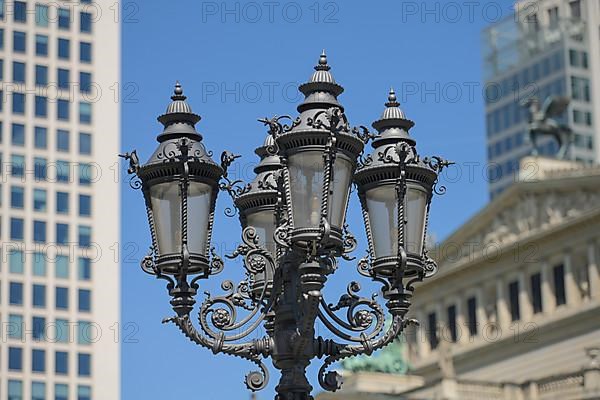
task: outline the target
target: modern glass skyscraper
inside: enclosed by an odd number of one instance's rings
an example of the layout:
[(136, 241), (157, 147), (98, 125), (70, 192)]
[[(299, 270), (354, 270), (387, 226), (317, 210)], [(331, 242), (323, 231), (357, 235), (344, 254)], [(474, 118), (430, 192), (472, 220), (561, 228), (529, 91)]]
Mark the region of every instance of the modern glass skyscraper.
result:
[[(561, 122), (569, 125), (575, 134), (568, 158), (585, 162), (597, 162), (600, 157), (600, 133), (597, 128), (597, 120), (600, 115), (600, 2), (591, 0), (522, 0), (515, 4), (515, 14), (485, 29), (483, 35), (483, 46), (486, 87), (486, 104), (487, 150), (489, 166), (489, 188), (491, 197), (498, 195), (515, 179), (520, 159), (531, 151), (528, 135), (528, 109), (522, 105), (529, 97), (536, 97), (542, 104), (546, 98), (555, 95), (569, 96), (572, 100), (571, 105), (561, 118)], [(542, 144), (541, 154), (555, 154), (559, 147), (553, 139), (546, 139)]]
[(120, 52), (119, 3), (114, 1), (82, 2), (36, 0), (0, 1), (0, 168), (0, 240), (2, 247), (0, 270), (0, 399), (52, 399), (59, 400), (120, 399), (119, 315), (120, 305), (120, 273), (117, 253), (120, 229), (119, 186), (115, 163), (120, 143), (120, 107), (116, 96), (120, 81)]

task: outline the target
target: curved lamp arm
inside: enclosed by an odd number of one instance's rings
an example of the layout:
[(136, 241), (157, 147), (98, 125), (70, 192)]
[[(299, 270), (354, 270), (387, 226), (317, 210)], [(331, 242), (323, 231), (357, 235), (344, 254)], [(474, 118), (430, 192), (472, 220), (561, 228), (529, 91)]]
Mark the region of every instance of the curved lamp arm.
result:
[(215, 339), (209, 338), (201, 334), (193, 325), (188, 315), (181, 317), (177, 316), (163, 320), (163, 323), (173, 323), (193, 342), (212, 351), (215, 354), (221, 353), (243, 358), (256, 364), (260, 369), (260, 371), (251, 371), (245, 378), (245, 383), (248, 388), (253, 391), (261, 390), (267, 385), (269, 377), (268, 371), (262, 360), (263, 357), (268, 357), (271, 353), (273, 346), (273, 341), (271, 337), (266, 337), (245, 343), (237, 344), (225, 344), (222, 337)]
[(363, 335), (364, 339), (360, 345), (341, 344), (331, 340), (325, 340), (320, 337), (315, 340), (315, 355), (320, 358), (327, 356), (319, 371), (319, 382), (322, 388), (329, 391), (335, 391), (341, 388), (341, 377), (336, 371), (326, 371), (335, 362), (351, 357), (364, 354), (368, 355), (389, 345), (400, 335), (404, 328), (411, 324), (419, 324), (415, 319), (404, 319), (399, 315), (395, 315), (390, 326), (382, 336), (377, 339), (368, 339)]

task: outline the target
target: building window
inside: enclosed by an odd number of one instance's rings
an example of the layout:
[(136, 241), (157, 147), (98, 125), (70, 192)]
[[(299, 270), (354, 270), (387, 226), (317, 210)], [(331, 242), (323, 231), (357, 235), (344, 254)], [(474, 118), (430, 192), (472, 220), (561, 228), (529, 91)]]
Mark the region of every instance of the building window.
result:
[(24, 268), (24, 256), (22, 251), (10, 250), (9, 253), (9, 269), (10, 273), (19, 274), (23, 274)]
[(80, 72), (79, 77), (80, 89), (82, 92), (89, 93), (91, 90), (91, 86), (92, 82), (91, 73), (85, 72)]
[(14, 282), (10, 282), (9, 287), (9, 303), (12, 305), (22, 305), (23, 303), (23, 287), (22, 283)]
[(36, 4), (35, 8), (36, 14), (36, 25), (40, 27), (48, 27), (49, 23), (49, 21), (48, 6), (39, 4)]
[(60, 151), (67, 152), (69, 151), (70, 143), (69, 131), (59, 129), (58, 131), (57, 129), (57, 150)]
[(25, 103), (26, 95), (22, 93), (13, 93), (13, 107), (12, 109), (13, 113), (18, 114), (24, 114), (25, 112)]
[(40, 65), (36, 65), (35, 69), (36, 75), (35, 79), (36, 85), (42, 86), (46, 86), (48, 83), (48, 70), (46, 66)]
[(47, 97), (41, 96), (35, 96), (35, 115), (36, 117), (40, 117), (42, 118), (47, 116)]
[(86, 155), (90, 155), (92, 151), (92, 147), (91, 134), (87, 133), (79, 133), (79, 150), (80, 154)]
[(68, 244), (69, 240), (69, 228), (68, 224), (58, 223), (57, 222), (56, 229), (56, 240), (57, 244), (61, 245), (65, 245)]
[(19, 218), (11, 218), (10, 223), (10, 236), (11, 240), (20, 241), (24, 240), (24, 223), (23, 219)]
[(78, 344), (82, 344), (87, 345), (92, 343), (91, 336), (91, 323), (88, 321), (78, 321), (77, 328), (78, 326)]
[[(450, 338), (452, 342), (456, 342), (457, 340), (457, 324), (456, 317), (457, 319), (456, 310), (456, 305), (452, 305), (447, 308), (448, 328), (449, 328)], [(447, 338), (442, 338), (445, 339)]]
[(80, 376), (84, 376), (88, 377), (91, 376), (91, 355), (89, 354), (83, 353), (79, 353), (78, 356), (78, 375)]
[(519, 281), (514, 281), (509, 284), (509, 293), (510, 307), (511, 317), (512, 321), (516, 321), (520, 319), (519, 295)]
[(23, 400), (23, 394), (22, 381), (14, 380), (9, 380), (8, 383), (8, 400)]
[(572, 18), (575, 19), (580, 19), (581, 17), (581, 1), (579, 0), (574, 0), (576, 1), (572, 1), (569, 3), (570, 7), (570, 13)]
[(91, 63), (92, 61), (92, 54), (91, 43), (85, 42), (80, 42), (80, 61), (86, 63)]
[(79, 195), (79, 215), (82, 216), (91, 216), (91, 196), (87, 195)]
[(14, 146), (24, 146), (25, 144), (25, 126), (21, 124), (12, 123), (11, 141)]
[(548, 14), (549, 24), (550, 28), (554, 28), (558, 27), (559, 23), (559, 12), (558, 7), (553, 7), (548, 9)]
[(46, 307), (46, 286), (44, 285), (39, 284), (35, 284), (34, 283), (32, 292), (33, 296), (33, 306), (38, 308), (42, 308)]
[(572, 76), (571, 79), (571, 90), (573, 99), (588, 102), (592, 101), (591, 100), (590, 87), (590, 83), (589, 79), (585, 78), (576, 77)]
[(69, 101), (60, 99), (58, 99), (57, 102), (57, 118), (60, 120), (69, 120)]
[(19, 315), (10, 314), (8, 322), (9, 325), (7, 329), (8, 337), (12, 339), (23, 339), (23, 316)]
[(32, 396), (32, 400), (46, 400), (46, 387), (45, 383), (41, 382), (32, 382), (32, 387), (31, 392)]
[(78, 279), (83, 281), (87, 281), (91, 280), (91, 260), (88, 258), (84, 257), (80, 257), (78, 260)]
[(531, 275), (530, 282), (531, 286), (531, 290), (532, 304), (534, 314), (542, 312), (542, 305), (541, 282), (541, 276), (540, 272), (535, 274)]
[(61, 160), (57, 160), (59, 161), (56, 161), (56, 178), (58, 182), (67, 183), (70, 181), (70, 166), (68, 161)]
[(47, 56), (48, 54), (48, 36), (44, 35), (37, 34), (35, 37), (36, 41), (35, 47), (37, 56)]
[(33, 349), (32, 352), (32, 372), (45, 372), (46, 366), (46, 362), (45, 351), (40, 349)]
[(21, 371), (22, 369), (22, 350), (21, 348), (13, 347), (9, 347), (9, 370), (14, 371)]
[(58, 58), (63, 59), (69, 59), (70, 57), (70, 41), (67, 39), (59, 38), (58, 41)]
[(79, 311), (87, 312), (91, 311), (91, 291), (86, 289), (80, 289), (78, 292), (78, 300), (79, 308), (78, 306)]
[(35, 148), (40, 149), (46, 149), (47, 147), (47, 129), (43, 127), (35, 127), (34, 132), (34, 144)]
[(66, 69), (61, 69), (60, 67), (57, 71), (57, 75), (58, 87), (62, 89), (69, 89), (70, 83), (70, 71)]
[(56, 319), (55, 323), (56, 329), (56, 341), (60, 343), (68, 343), (70, 338), (70, 334), (69, 323), (67, 320), (61, 319)]
[(32, 320), (32, 333), (33, 339), (38, 341), (42, 341), (45, 339), (45, 335), (46, 321), (44, 317), (33, 317)]
[(41, 243), (45, 243), (46, 241), (46, 222), (42, 221), (34, 221), (33, 224), (33, 234), (34, 242)]
[(68, 292), (68, 288), (62, 287), (56, 287), (55, 293), (56, 297), (56, 308), (59, 309), (68, 309), (69, 303)]
[(11, 175), (14, 177), (23, 177), (24, 175), (24, 171), (25, 165), (24, 156), (20, 155), (12, 154), (11, 157)]
[(89, 386), (83, 386), (79, 385), (78, 388), (77, 396), (77, 400), (91, 400), (91, 387)]
[(25, 53), (26, 51), (26, 33), (24, 32), (14, 31), (13, 34), (13, 51), (17, 53)]
[(19, 1), (14, 1), (14, 5), (13, 3), (14, 9), (13, 8), (14, 16), (14, 21), (17, 22), (26, 22), (27, 18), (27, 6), (25, 2)]
[(427, 334), (430, 347), (432, 350), (437, 348), (438, 344), (437, 325), (437, 319), (436, 314), (435, 312), (428, 314), (428, 329)]
[(32, 261), (33, 265), (32, 267), (34, 276), (46, 276), (46, 263), (45, 254), (37, 252), (36, 251), (33, 255), (33, 260)]
[(80, 102), (79, 107), (79, 121), (82, 123), (91, 123), (92, 121), (92, 108), (90, 103), (86, 102)]
[(91, 184), (92, 180), (92, 167), (90, 164), (84, 163), (80, 163), (79, 166), (79, 184), (83, 186), (88, 186)]
[(68, 374), (68, 354), (67, 352), (57, 351), (55, 354), (55, 373), (58, 374)]
[(55, 264), (55, 276), (56, 278), (67, 279), (69, 278), (69, 260), (68, 256), (60, 255), (56, 257)]
[(45, 181), (47, 178), (47, 161), (45, 158), (39, 157), (35, 157), (34, 160), (34, 176), (37, 182), (38, 181)]
[(26, 64), (21, 62), (13, 62), (13, 82), (16, 83), (25, 83), (26, 79)]
[(80, 31), (84, 33), (91, 33), (92, 29), (92, 17), (91, 13), (84, 12), (80, 12)]
[(19, 186), (12, 186), (11, 189), (11, 208), (18, 209), (22, 209), (24, 206), (24, 188)]
[(46, 211), (46, 190), (42, 189), (34, 189), (33, 194), (33, 207), (34, 211), (39, 211), (41, 212)]
[(68, 214), (69, 208), (69, 193), (67, 192), (56, 192), (56, 212), (62, 214)]
[(564, 265), (558, 265), (553, 268), (554, 289), (555, 293), (556, 305), (558, 306), (566, 304), (566, 295), (564, 277)]
[(53, 400), (68, 400), (68, 385), (64, 384), (56, 384), (55, 387), (55, 399)]
[(59, 8), (58, 11), (58, 25), (59, 29), (65, 30), (69, 30), (70, 28), (71, 17), (70, 16), (70, 10), (68, 9)]
[(81, 225), (78, 228), (78, 242), (79, 246), (84, 247), (89, 247), (91, 244), (91, 226)]

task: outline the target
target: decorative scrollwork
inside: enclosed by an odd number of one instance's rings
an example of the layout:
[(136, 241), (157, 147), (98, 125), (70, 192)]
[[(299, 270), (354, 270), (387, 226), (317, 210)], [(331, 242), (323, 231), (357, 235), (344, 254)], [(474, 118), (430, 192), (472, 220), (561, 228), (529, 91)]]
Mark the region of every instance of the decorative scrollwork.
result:
[(307, 119), (307, 125), (317, 129), (326, 129), (334, 134), (340, 132), (350, 132), (350, 127), (346, 116), (342, 109), (338, 107), (331, 107), (331, 108), (317, 112), (314, 116)]
[[(263, 118), (257, 120), (265, 125), (270, 127), (268, 133), (275, 139), (281, 135), (290, 131), (295, 127), (299, 125), (301, 121), (300, 117), (297, 117), (294, 121), (290, 115), (285, 115), (281, 116), (275, 116), (271, 118), (267, 117)], [(267, 151), (271, 154), (275, 154), (279, 151), (276, 144), (271, 148), (267, 148)], [(280, 120), (287, 119), (293, 122), (289, 125), (280, 123)]]
[(373, 162), (373, 158), (371, 154), (369, 154), (365, 157), (362, 153), (359, 157), (358, 163), (357, 166), (359, 169), (364, 168), (372, 164)]
[(227, 178), (228, 174), (228, 169), (235, 160), (236, 159), (241, 157), (241, 155), (236, 155), (229, 151), (223, 151), (221, 155), (221, 166), (224, 172), (223, 175), (224, 178)]
[(365, 144), (366, 144), (371, 140), (377, 138), (379, 135), (371, 133), (369, 129), (367, 127), (360, 125), (361, 126), (351, 128), (351, 132), (354, 134)]
[(351, 257), (348, 255), (356, 249), (358, 243), (354, 235), (349, 231), (349, 227), (347, 223), (344, 223), (343, 232), (343, 247), (344, 247), (342, 256), (345, 260), (350, 261), (354, 260), (357, 257)]
[(436, 274), (438, 270), (438, 266), (436, 262), (431, 258), (428, 256), (427, 251), (425, 251), (424, 255), (424, 263), (425, 277), (427, 278), (432, 276)]
[(214, 245), (211, 248), (211, 253), (210, 270), (209, 274), (214, 275), (218, 274), (223, 271), (224, 267), (224, 263), (222, 259), (216, 254)]
[(131, 153), (127, 152), (123, 154), (119, 154), (118, 156), (125, 159), (125, 160), (129, 161), (129, 166), (127, 172), (130, 174), (137, 174), (137, 171), (138, 173), (140, 167), (139, 158), (137, 155), (137, 151), (133, 150)]
[(221, 353), (245, 359), (255, 364), (259, 367), (259, 371), (251, 371), (245, 378), (245, 383), (248, 388), (253, 391), (258, 391), (264, 389), (268, 383), (269, 377), (268, 370), (262, 361), (260, 356), (269, 356), (272, 346), (272, 338), (265, 338), (247, 343), (233, 344), (224, 343), (223, 340), (208, 338), (195, 329), (188, 315), (184, 316), (164, 319), (163, 323), (174, 323), (188, 339), (197, 344), (210, 350), (214, 353)]
[(129, 185), (132, 189), (137, 190), (141, 188), (142, 188), (143, 185), (141, 179), (135, 175), (129, 179)]

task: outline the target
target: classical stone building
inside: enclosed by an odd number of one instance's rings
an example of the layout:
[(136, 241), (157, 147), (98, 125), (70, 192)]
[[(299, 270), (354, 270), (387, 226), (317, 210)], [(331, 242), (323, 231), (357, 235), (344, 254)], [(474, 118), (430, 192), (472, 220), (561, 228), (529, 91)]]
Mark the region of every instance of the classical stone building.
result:
[(321, 395), (320, 399), (363, 399), (552, 400), (600, 399), (600, 275), (598, 267), (600, 252), (600, 167), (583, 166), (577, 163), (537, 158), (525, 158), (521, 162), (518, 180), (432, 251), (441, 266), (438, 274), (416, 288), (412, 313), (421, 323), (420, 327), (406, 332), (407, 348), (406, 357), (411, 367), (410, 376), (355, 373), (347, 377), (347, 385), (340, 395)]

